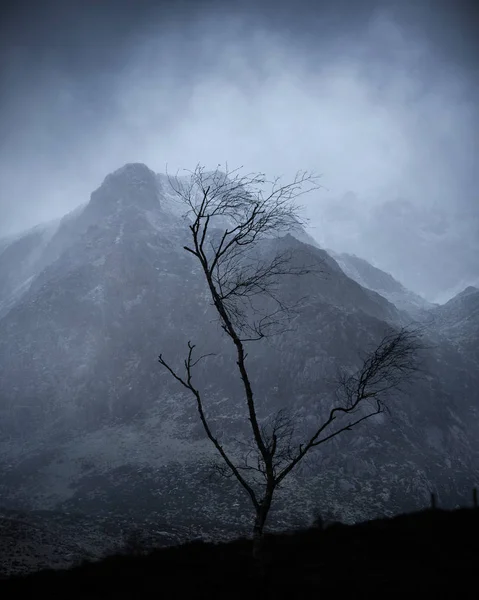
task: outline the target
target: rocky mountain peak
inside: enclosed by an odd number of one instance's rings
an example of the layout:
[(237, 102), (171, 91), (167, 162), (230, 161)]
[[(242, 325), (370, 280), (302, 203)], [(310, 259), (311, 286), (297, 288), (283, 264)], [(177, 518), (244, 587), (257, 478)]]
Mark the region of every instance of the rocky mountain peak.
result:
[(143, 183), (147, 183), (148, 180), (153, 181), (155, 180), (155, 174), (148, 166), (143, 163), (127, 163), (106, 176), (103, 183), (110, 183), (115, 182), (123, 185)]
[(149, 210), (153, 210), (159, 208), (159, 197), (157, 179), (156, 174), (144, 164), (140, 163), (127, 163), (122, 167), (107, 176), (99, 188), (92, 193), (90, 203), (96, 209), (118, 209), (130, 206), (140, 207)]
[(468, 309), (479, 300), (479, 289), (473, 286), (467, 286), (464, 290), (453, 297), (447, 302), (443, 306), (444, 310), (463, 309)]
[(471, 295), (479, 292), (479, 288), (473, 286), (469, 286), (463, 290), (457, 297), (461, 297), (464, 298)]

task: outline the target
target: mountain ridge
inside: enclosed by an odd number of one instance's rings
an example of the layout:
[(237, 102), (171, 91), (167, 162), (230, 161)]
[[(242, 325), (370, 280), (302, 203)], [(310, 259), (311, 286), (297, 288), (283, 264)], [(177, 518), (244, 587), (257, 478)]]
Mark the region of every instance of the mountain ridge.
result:
[(364, 259), (352, 254), (344, 253), (339, 253), (329, 250), (327, 251), (336, 259), (338, 263), (347, 275), (362, 285), (377, 292), (394, 304), (400, 310), (405, 311), (415, 318), (422, 319), (426, 316), (427, 312), (436, 305), (429, 302), (419, 295), (406, 288), (390, 274), (372, 265)]

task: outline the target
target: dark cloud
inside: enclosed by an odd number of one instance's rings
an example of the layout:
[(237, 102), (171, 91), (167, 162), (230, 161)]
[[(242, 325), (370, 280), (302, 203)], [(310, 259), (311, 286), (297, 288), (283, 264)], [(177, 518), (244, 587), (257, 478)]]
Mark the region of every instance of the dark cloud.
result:
[[(288, 175), (303, 167), (322, 172), (327, 190), (307, 206), (318, 236), (336, 245), (351, 246), (350, 239), (363, 239), (374, 208), (404, 197), (421, 211), (444, 210), (453, 225), (479, 216), (475, 179), (479, 94), (475, 3), (434, 0), (413, 1), (255, 2), (111, 0), (50, 1), (6, 4), (0, 24), (0, 236), (61, 214), (85, 201), (106, 173), (129, 161), (144, 161), (153, 169), (192, 167), (198, 160), (210, 166), (223, 162)], [(352, 190), (346, 209), (350, 219), (326, 223), (323, 209)], [(357, 243), (357, 251), (372, 258), (373, 248), (365, 240)], [(462, 246), (468, 252), (475, 229), (467, 229)]]

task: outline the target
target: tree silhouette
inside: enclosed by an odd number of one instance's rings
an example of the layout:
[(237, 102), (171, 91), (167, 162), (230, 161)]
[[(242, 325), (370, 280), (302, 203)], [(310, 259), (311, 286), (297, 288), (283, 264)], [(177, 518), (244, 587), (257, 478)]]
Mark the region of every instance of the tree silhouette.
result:
[(294, 308), (283, 303), (278, 290), (278, 281), (285, 275), (299, 276), (312, 272), (313, 266), (294, 266), (291, 251), (280, 252), (272, 258), (265, 258), (258, 250), (261, 241), (293, 230), (303, 224), (296, 200), (303, 194), (318, 188), (318, 177), (300, 171), (291, 183), (281, 185), (279, 179), (268, 181), (263, 174), (240, 175), (238, 170), (208, 172), (198, 165), (186, 178), (169, 178), (173, 189), (186, 208), (185, 218), (190, 219), (191, 245), (183, 247), (198, 261), (221, 327), (234, 346), (253, 442), (241, 459), (233, 457), (215, 434), (205, 414), (202, 394), (194, 382), (194, 368), (206, 355), (196, 355), (196, 345), (188, 341), (188, 351), (182, 372), (175, 369), (160, 354), (159, 361), (175, 379), (194, 396), (199, 416), (205, 432), (222, 459), (219, 469), (223, 475), (235, 477), (250, 497), (255, 513), (253, 532), (255, 556), (259, 555), (265, 525), (275, 493), (281, 483), (312, 449), (355, 427), (385, 410), (388, 394), (402, 385), (417, 369), (417, 352), (421, 346), (417, 333), (404, 328), (398, 330), (390, 329), (375, 349), (364, 358), (361, 368), (355, 374), (343, 375), (340, 379), (334, 405), (325, 419), (301, 444), (295, 440), (295, 419), (284, 410), (278, 410), (267, 425), (261, 423), (257, 413), (258, 403), (248, 369), (246, 346), (279, 332)]

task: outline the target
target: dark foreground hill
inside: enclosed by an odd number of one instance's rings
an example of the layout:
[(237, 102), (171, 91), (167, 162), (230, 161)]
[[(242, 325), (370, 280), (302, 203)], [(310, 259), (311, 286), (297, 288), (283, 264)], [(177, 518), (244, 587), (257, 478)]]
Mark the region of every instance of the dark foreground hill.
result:
[(0, 582), (0, 591), (2, 598), (45, 594), (49, 597), (74, 598), (249, 598), (346, 598), (373, 597), (478, 598), (477, 569), (479, 562), (479, 509), (461, 509), (454, 511), (430, 510), (352, 525), (335, 524), (324, 531), (318, 528), (267, 536), (264, 551), (264, 574), (260, 575), (251, 555), (251, 541), (243, 538), (227, 543), (192, 542), (180, 546), (161, 549), (146, 555), (140, 553), (112, 556), (95, 563), (85, 563), (73, 569), (62, 571), (47, 570), (22, 578), (14, 578)]

